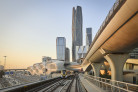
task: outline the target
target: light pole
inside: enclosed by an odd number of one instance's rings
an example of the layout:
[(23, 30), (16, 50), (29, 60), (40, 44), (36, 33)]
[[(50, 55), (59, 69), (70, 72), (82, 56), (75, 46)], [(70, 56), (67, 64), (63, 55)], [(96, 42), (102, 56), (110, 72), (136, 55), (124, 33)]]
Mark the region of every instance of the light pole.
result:
[(5, 59), (4, 64), (4, 70), (6, 66), (6, 57), (8, 56), (4, 56)]
[(46, 76), (46, 59), (45, 61), (45, 78)]

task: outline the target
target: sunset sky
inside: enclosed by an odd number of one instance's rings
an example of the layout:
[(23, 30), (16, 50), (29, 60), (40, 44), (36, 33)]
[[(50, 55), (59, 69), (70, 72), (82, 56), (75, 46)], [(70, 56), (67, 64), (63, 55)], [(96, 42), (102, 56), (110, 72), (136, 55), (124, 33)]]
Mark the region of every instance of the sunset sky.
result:
[(112, 7), (115, 1), (116, 0), (0, 0), (0, 64), (4, 65), (4, 57), (2, 56), (7, 56), (6, 68), (25, 68), (34, 64), (34, 63), (38, 63), (41, 62), (42, 56), (49, 56), (53, 58), (54, 59), (56, 59), (56, 37), (65, 37), (66, 39), (66, 46), (70, 48), (70, 55), (71, 57), (72, 37), (72, 8), (77, 6), (77, 5), (82, 7), (83, 21), (83, 45), (85, 45), (85, 38), (86, 28), (88, 27), (92, 27), (93, 34), (93, 38), (100, 27), (105, 18), (109, 11)]

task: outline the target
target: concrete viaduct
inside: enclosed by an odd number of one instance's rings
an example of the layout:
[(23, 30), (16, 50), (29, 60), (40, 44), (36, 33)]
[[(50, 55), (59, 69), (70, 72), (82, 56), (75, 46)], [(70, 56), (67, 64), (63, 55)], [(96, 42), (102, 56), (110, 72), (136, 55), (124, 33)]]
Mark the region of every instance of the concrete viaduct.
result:
[(105, 20), (101, 26), (94, 39), (84, 59), (83, 60), (82, 66), (84, 71), (87, 72), (91, 70), (93, 67), (94, 75), (98, 77), (99, 76), (100, 68), (104, 61), (106, 61), (110, 64), (111, 70), (111, 79), (114, 80), (122, 81), (123, 69), (125, 63), (128, 58), (129, 54), (130, 51), (135, 48), (138, 47), (138, 0), (117, 0), (117, 1), (109, 12)]

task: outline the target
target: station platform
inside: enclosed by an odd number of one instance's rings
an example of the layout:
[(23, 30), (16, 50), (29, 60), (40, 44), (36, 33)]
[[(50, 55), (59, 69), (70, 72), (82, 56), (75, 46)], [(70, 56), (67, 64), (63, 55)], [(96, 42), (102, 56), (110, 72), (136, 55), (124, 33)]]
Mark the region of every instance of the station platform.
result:
[(105, 92), (105, 91), (99, 88), (93, 84), (83, 77), (84, 76), (79, 75), (81, 81), (83, 85), (88, 92)]

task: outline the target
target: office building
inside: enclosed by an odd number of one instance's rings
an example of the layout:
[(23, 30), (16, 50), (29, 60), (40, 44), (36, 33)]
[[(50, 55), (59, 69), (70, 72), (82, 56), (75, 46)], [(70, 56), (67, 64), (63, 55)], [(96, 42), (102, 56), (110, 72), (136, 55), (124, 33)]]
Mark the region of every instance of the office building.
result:
[(66, 45), (66, 41), (65, 37), (57, 37), (56, 42), (56, 47), (57, 55), (57, 59), (60, 60), (65, 61), (65, 51)]
[(92, 28), (86, 28), (86, 46), (90, 46), (92, 41)]
[(65, 62), (70, 62), (70, 52), (69, 48), (66, 48), (65, 53)]
[(76, 61), (76, 56), (75, 55), (76, 49), (75, 51), (76, 47), (77, 46), (82, 46), (83, 44), (83, 38), (82, 33), (83, 35), (82, 30), (82, 21), (83, 23), (82, 18), (82, 8), (79, 6), (77, 6), (76, 10), (74, 6), (73, 8), (72, 21), (72, 61)]

